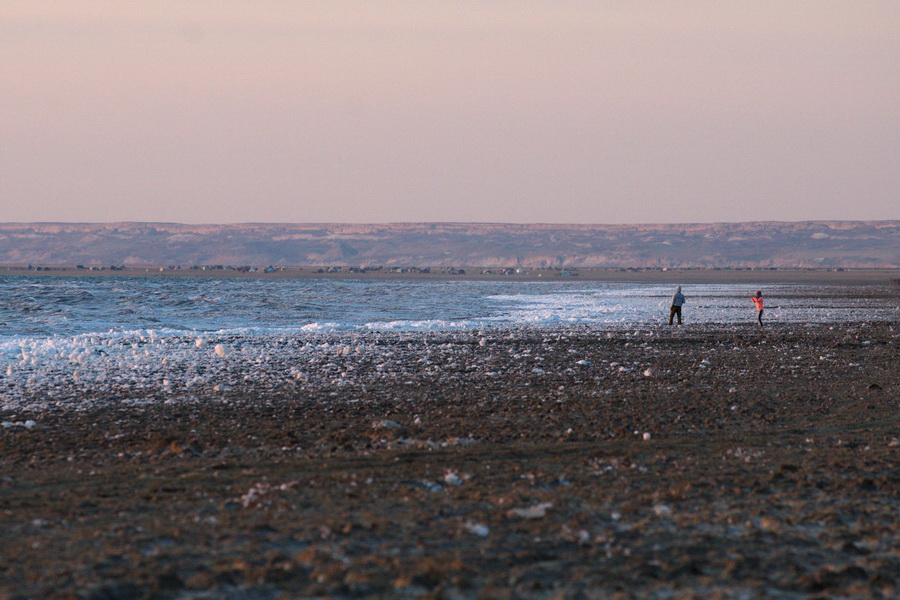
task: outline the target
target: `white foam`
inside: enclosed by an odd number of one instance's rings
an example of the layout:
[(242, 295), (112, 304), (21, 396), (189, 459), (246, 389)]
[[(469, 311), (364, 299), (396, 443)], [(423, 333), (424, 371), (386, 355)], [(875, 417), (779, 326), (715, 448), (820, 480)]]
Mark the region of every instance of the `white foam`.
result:
[[(385, 376), (391, 375), (391, 351), (355, 342), (352, 337), (376, 336), (385, 331), (391, 334), (472, 331), (483, 341), (489, 332), (508, 332), (520, 327), (538, 327), (587, 323), (619, 327), (666, 323), (671, 289), (664, 286), (612, 286), (580, 284), (563, 289), (559, 285), (506, 286), (524, 291), (519, 294), (495, 294), (498, 285), (464, 286), (459, 290), (481, 293), (470, 316), (435, 318), (442, 313), (428, 304), (466, 304), (465, 295), (453, 296), (448, 287), (420, 287), (418, 318), (390, 318), (371, 310), (360, 310), (341, 320), (335, 314), (320, 320), (301, 320), (289, 325), (251, 321), (252, 325), (235, 326), (227, 320), (215, 328), (125, 327), (67, 335), (0, 335), (0, 373), (4, 374), (4, 406), (13, 406), (27, 398), (34, 402), (83, 401), (87, 397), (136, 396), (165, 388), (174, 394), (189, 387), (194, 395), (217, 388), (221, 393), (241, 385), (244, 376), (256, 377), (271, 376), (298, 386), (322, 376), (323, 367), (340, 352), (343, 359), (361, 355)], [(827, 321), (864, 321), (879, 318), (898, 320), (900, 307), (847, 303), (835, 309), (835, 302), (812, 304), (817, 288), (789, 295), (790, 288), (780, 298), (777, 292), (766, 315), (770, 321), (795, 322), (810, 326)], [(752, 323), (755, 313), (743, 286), (689, 286), (684, 289), (688, 299), (684, 315), (687, 323)], [(438, 351), (458, 354), (462, 349), (452, 343)], [(334, 369), (334, 379), (345, 380), (346, 369)], [(424, 366), (432, 368), (441, 362), (422, 357)]]

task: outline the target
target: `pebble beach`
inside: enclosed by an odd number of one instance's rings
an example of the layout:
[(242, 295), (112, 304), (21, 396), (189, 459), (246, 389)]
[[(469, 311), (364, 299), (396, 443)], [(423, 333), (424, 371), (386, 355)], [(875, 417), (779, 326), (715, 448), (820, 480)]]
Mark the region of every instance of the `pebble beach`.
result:
[(49, 387), (39, 381), (7, 376), (0, 415), (0, 597), (7, 598), (704, 598), (892, 598), (898, 593), (900, 482), (900, 384), (897, 322), (818, 324), (644, 326), (611, 330), (588, 325), (482, 331), (346, 332), (257, 338), (252, 349), (238, 337), (182, 340), (184, 344), (205, 345), (211, 361), (182, 376), (141, 377), (142, 385), (107, 367), (103, 382), (91, 376), (89, 359), (78, 376)]

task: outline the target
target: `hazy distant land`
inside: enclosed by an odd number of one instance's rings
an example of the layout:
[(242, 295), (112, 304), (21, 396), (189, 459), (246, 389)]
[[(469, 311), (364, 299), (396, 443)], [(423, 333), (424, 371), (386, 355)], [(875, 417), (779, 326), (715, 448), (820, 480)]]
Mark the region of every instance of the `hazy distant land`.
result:
[(0, 265), (96, 267), (195, 266), (307, 267), (311, 266), (455, 268), (590, 269), (652, 268), (703, 269), (836, 269), (900, 269), (900, 220), (884, 221), (830, 221), (679, 224), (590, 225), (446, 223), (352, 224), (240, 224), (194, 225), (162, 223), (0, 223)]

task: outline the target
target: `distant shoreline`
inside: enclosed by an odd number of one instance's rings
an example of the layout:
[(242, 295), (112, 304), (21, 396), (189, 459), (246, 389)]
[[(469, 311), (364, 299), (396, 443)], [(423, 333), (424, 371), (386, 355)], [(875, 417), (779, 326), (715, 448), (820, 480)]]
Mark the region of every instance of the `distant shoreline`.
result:
[(153, 223), (18, 223), (0, 223), (0, 265), (128, 266), (136, 275), (151, 267), (214, 265), (241, 267), (291, 266), (292, 276), (306, 276), (311, 265), (376, 266), (390, 267), (431, 266), (434, 272), (456, 267), (468, 271), (487, 264), (496, 268), (519, 267), (546, 273), (554, 269), (591, 270), (606, 279), (623, 267), (640, 271), (669, 267), (683, 270), (752, 269), (762, 272), (770, 268), (822, 271), (841, 268), (863, 271), (874, 269), (900, 270), (896, 248), (900, 247), (900, 220), (888, 221), (836, 221), (591, 225), (440, 223), (348, 224), (253, 224), (197, 225)]
[(267, 272), (263, 269), (248, 271), (232, 267), (174, 267), (145, 266), (114, 267), (39, 266), (31, 268), (20, 265), (0, 266), (0, 276), (59, 277), (147, 277), (213, 279), (327, 279), (439, 281), (452, 280), (477, 281), (588, 281), (638, 283), (712, 284), (719, 283), (853, 285), (897, 285), (900, 280), (900, 269), (814, 269), (808, 268), (786, 269), (734, 269), (660, 268), (538, 269), (466, 268), (457, 270), (439, 269), (418, 269), (399, 271), (388, 269), (359, 271), (345, 267), (329, 272), (329, 267), (305, 266), (275, 268), (274, 272)]

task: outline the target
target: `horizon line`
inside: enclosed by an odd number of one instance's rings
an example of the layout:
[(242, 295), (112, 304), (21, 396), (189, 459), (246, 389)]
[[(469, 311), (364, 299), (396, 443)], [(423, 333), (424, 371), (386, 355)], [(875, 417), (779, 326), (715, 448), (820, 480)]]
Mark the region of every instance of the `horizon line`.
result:
[(332, 221), (236, 222), (189, 222), (167, 221), (132, 221), (128, 220), (110, 221), (0, 221), (0, 227), (7, 226), (49, 225), (58, 226), (99, 225), (159, 225), (182, 226), (295, 226), (299, 225), (330, 226), (427, 226), (480, 225), (526, 227), (532, 226), (549, 227), (610, 227), (633, 226), (683, 226), (716, 225), (769, 224), (886, 223), (900, 223), (899, 219), (825, 219), (777, 220), (662, 222), (584, 223), (562, 222), (529, 222), (525, 223), (494, 221), (394, 221), (376, 222)]

